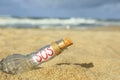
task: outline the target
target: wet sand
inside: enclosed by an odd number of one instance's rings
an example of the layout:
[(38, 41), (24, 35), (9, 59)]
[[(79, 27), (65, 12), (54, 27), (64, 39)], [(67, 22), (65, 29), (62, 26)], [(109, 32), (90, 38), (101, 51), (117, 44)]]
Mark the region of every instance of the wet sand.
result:
[(45, 45), (49, 44), (53, 41), (60, 39), (60, 38), (69, 37), (71, 38), (74, 44), (58, 56), (51, 60), (40, 65), (41, 68), (34, 70), (15, 75), (7, 74), (0, 71), (0, 80), (119, 80), (120, 78), (120, 48), (120, 29), (118, 26), (116, 30), (113, 26), (111, 30), (111, 28), (106, 28), (87, 30), (53, 30), (29, 29), (0, 29), (0, 59), (1, 59), (11, 54), (15, 53), (24, 54), (28, 54), (37, 50)]

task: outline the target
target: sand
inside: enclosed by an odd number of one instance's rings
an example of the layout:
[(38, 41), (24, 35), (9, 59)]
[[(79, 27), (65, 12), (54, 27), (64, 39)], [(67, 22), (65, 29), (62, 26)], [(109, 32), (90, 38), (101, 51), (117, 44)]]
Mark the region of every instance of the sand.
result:
[(52, 42), (53, 41), (60, 39), (60, 38), (69, 37), (73, 40), (74, 45), (71, 46), (66, 50), (59, 55), (51, 60), (40, 65), (41, 68), (34, 70), (29, 71), (15, 75), (7, 74), (1, 71), (0, 72), (0, 80), (120, 80), (120, 32), (120, 28), (119, 30), (109, 29), (111, 30), (104, 28), (106, 29), (101, 28), (103, 29), (85, 30), (53, 30), (29, 29), (0, 29), (0, 59), (4, 58), (9, 55), (16, 53), (23, 54), (28, 54), (35, 51), (44, 46)]

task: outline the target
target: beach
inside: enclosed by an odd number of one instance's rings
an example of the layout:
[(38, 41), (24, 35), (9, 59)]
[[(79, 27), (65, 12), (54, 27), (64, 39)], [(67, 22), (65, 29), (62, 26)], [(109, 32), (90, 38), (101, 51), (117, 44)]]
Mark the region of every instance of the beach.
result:
[(64, 51), (59, 55), (51, 60), (44, 63), (40, 64), (40, 68), (15, 75), (7, 74), (1, 71), (0, 72), (0, 80), (119, 80), (120, 78), (120, 48), (120, 27), (113, 27), (109, 28), (86, 29), (87, 30), (68, 29), (64, 30), (65, 29), (22, 29), (24, 28), (19, 29), (13, 28), (0, 28), (0, 60), (6, 57), (15, 53), (22, 54), (29, 54), (36, 51), (42, 47), (51, 43), (52, 42), (62, 38), (69, 37), (72, 39), (73, 43), (74, 44)]

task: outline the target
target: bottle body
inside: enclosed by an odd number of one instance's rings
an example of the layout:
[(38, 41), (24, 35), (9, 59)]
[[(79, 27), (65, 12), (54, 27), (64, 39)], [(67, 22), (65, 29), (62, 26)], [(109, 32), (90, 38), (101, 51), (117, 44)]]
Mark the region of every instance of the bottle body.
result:
[(32, 69), (31, 65), (29, 65), (28, 61), (28, 57), (24, 56), (26, 55), (17, 54), (13, 54), (13, 55), (8, 56), (4, 59), (1, 61), (1, 70), (4, 72), (11, 74), (15, 74), (20, 73), (26, 71), (30, 69)]
[(1, 70), (7, 73), (15, 74), (23, 72), (29, 70), (33, 69), (37, 67), (38, 67), (39, 63), (40, 65), (41, 63), (49, 60), (61, 53), (64, 49), (72, 44), (72, 42), (68, 44), (67, 43), (69, 42), (66, 42), (66, 45), (65, 42), (62, 38), (61, 40), (59, 40), (55, 42), (51, 43), (51, 44), (41, 48), (37, 51), (33, 53), (27, 55), (15, 54), (9, 56), (2, 60), (0, 64)]
[(58, 48), (59, 50), (58, 49), (57, 53), (53, 47), (55, 44), (55, 42), (53, 46), (52, 45), (48, 45), (42, 48), (36, 52), (32, 54), (30, 54), (33, 60), (34, 63), (35, 61), (36, 65), (38, 65), (43, 62), (47, 61), (54, 57), (59, 53), (62, 51)]

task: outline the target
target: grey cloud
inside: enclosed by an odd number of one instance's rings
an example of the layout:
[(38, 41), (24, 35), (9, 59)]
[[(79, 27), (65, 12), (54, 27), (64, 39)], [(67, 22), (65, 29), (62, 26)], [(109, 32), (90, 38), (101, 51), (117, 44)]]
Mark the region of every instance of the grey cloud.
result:
[(97, 7), (107, 4), (113, 4), (120, 3), (120, 0), (1, 0), (0, 2), (0, 6), (14, 6), (14, 5), (16, 6), (20, 6), (22, 8), (28, 8), (26, 9), (31, 8), (69, 8), (67, 9), (72, 8), (70, 9), (75, 8), (88, 8)]
[(109, 17), (110, 16), (114, 17), (114, 14), (118, 16), (119, 16), (120, 12), (120, 5), (119, 7), (120, 3), (120, 0), (0, 0), (0, 15), (3, 14), (17, 15), (20, 16), (18, 15), (27, 16), (59, 16), (57, 17), (61, 16), (65, 16), (70, 17), (68, 16), (82, 17), (80, 16), (87, 17), (91, 16), (98, 17), (105, 16)]
[(65, 2), (61, 5), (60, 6), (60, 7), (67, 8), (89, 8), (98, 7), (108, 4), (113, 4), (120, 3), (120, 0), (76, 0), (68, 1), (70, 0), (65, 0)]

